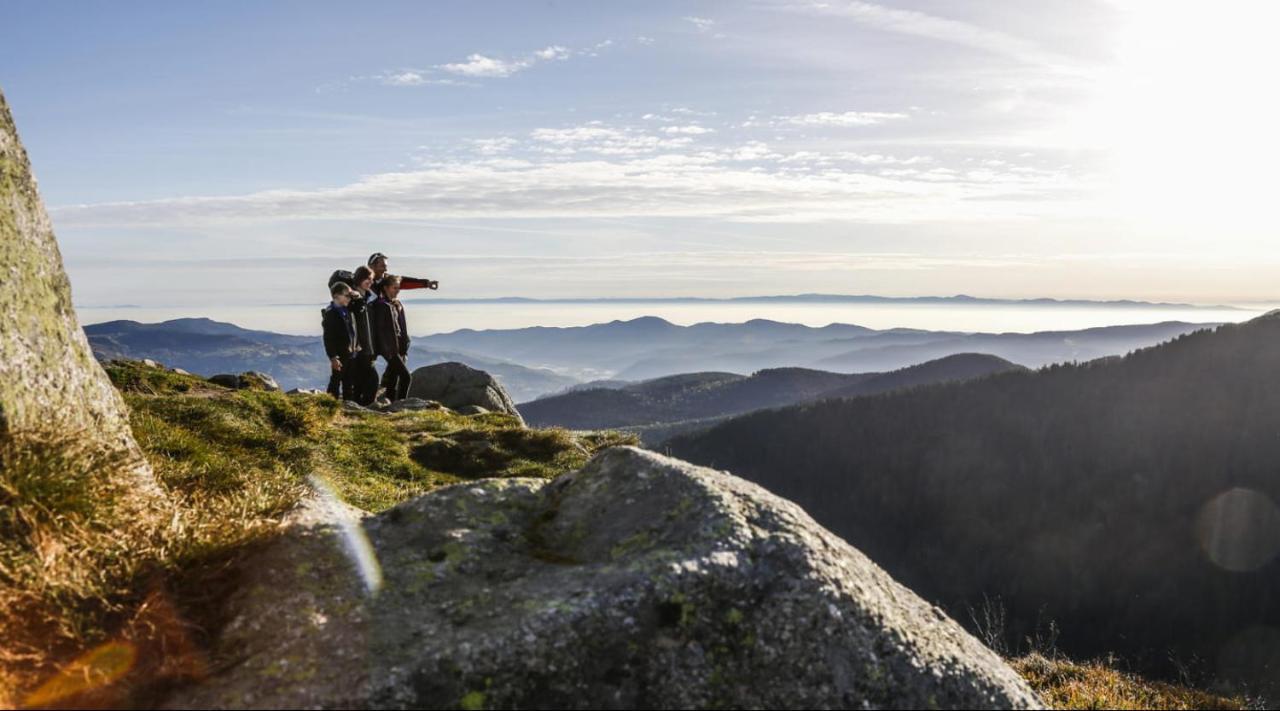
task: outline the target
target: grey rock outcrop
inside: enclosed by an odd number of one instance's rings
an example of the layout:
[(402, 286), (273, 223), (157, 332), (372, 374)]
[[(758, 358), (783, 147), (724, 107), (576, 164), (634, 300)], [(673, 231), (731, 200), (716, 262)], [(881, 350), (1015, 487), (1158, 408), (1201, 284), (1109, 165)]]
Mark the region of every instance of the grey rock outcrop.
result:
[(488, 373), (457, 362), (449, 362), (421, 367), (413, 371), (408, 396), (437, 401), (452, 409), (457, 410), (473, 405), (492, 412), (499, 412), (516, 417), (523, 423), (523, 419), (516, 408), (515, 404), (500, 383)]
[(238, 663), (199, 687), (181, 690), (166, 703), (184, 707), (753, 708), (997, 708), (1037, 706), (1037, 698), (1009, 667), (938, 609), (921, 600), (794, 505), (736, 477), (633, 448), (613, 448), (557, 480), (491, 479), (441, 489), (369, 518), (339, 510), (337, 518), (299, 525), (244, 565), (245, 583), (230, 603), (231, 622), (216, 642), (219, 652), (234, 655)]
[(139, 496), (159, 495), (159, 490), (129, 428), (126, 406), (92, 353), (73, 309), (70, 288), (50, 221), (39, 196), (27, 154), (21, 144), (8, 105), (0, 93), (0, 289), (5, 295), (0, 301), (0, 435), (18, 443), (54, 433), (75, 440), (78, 446), (108, 456), (124, 476), (134, 477)]
[(412, 397), (406, 397), (406, 398), (390, 403), (380, 409), (384, 412), (392, 413), (396, 412), (409, 411), (436, 410), (442, 409), (442, 404), (438, 402)]
[(247, 371), (238, 375), (223, 373), (210, 376), (207, 380), (215, 384), (234, 389), (252, 389), (270, 391), (281, 391), (280, 387), (273, 377), (268, 374), (256, 371)]
[(248, 371), (240, 375), (240, 379), (243, 386), (247, 388), (277, 392), (282, 390), (277, 382), (270, 374), (257, 371)]

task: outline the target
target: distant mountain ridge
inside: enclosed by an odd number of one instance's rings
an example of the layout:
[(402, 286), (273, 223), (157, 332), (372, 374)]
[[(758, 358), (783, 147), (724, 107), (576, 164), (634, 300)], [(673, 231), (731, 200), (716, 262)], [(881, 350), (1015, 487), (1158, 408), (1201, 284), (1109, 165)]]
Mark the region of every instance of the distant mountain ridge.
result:
[(431, 303), (500, 303), (523, 304), (527, 303), (598, 304), (697, 303), (864, 303), (945, 304), (1080, 307), (1233, 310), (1238, 307), (1223, 305), (1204, 305), (1134, 300), (1103, 300), (1040, 298), (1016, 299), (978, 297), (962, 294), (950, 296), (917, 296), (913, 297), (843, 294), (806, 293), (790, 295), (766, 295), (731, 297), (626, 297), (570, 298), (499, 297), (487, 298), (451, 298), (430, 297)]
[[(139, 359), (148, 358), (201, 375), (256, 370), (270, 373), (283, 388), (323, 388), (328, 381), (329, 367), (320, 336), (299, 336), (247, 329), (232, 324), (204, 318), (184, 318), (152, 324), (123, 320), (88, 325), (84, 329), (95, 354), (100, 359), (124, 358)], [(562, 389), (576, 383), (577, 379), (542, 369), (528, 368), (505, 360), (434, 348), (414, 341), (408, 357), (411, 366), (457, 361), (488, 371), (498, 378), (515, 398), (528, 398)]]
[(843, 374), (799, 368), (773, 368), (745, 376), (729, 373), (699, 373), (670, 376), (618, 386), (578, 389), (518, 405), (527, 422), (536, 426), (559, 426), (582, 430), (618, 428), (639, 433), (647, 445), (657, 445), (673, 434), (705, 429), (720, 420), (743, 413), (817, 399), (855, 396), (1023, 369), (1020, 365), (986, 354), (960, 354), (886, 373)]
[(1066, 331), (991, 334), (894, 328), (880, 331), (845, 323), (816, 327), (759, 319), (734, 324), (708, 323), (680, 326), (653, 316), (577, 327), (540, 327), (481, 331), (466, 329), (424, 337), (432, 347), (508, 359), (533, 367), (544, 367), (585, 380), (608, 379), (638, 381), (684, 373), (709, 372), (750, 373), (780, 367), (796, 367), (844, 373), (893, 370), (960, 353), (987, 353), (1030, 367), (1127, 353), (1211, 325), (1175, 322)]

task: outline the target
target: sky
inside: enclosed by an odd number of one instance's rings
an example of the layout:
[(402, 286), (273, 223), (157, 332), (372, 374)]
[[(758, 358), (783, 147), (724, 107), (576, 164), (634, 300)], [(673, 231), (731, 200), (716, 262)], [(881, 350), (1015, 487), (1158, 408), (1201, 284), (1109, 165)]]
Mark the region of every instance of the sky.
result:
[(1273, 170), (1280, 155), (1272, 71), (1280, 55), (1271, 35), (1280, 11), (1270, 4), (1229, 0), (1209, 5), (1132, 0), (893, 2), (763, 0), (742, 2), (34, 2), (6, 0), (0, 32), (0, 81), (34, 165), (82, 309), (128, 304), (174, 307), (324, 302), (329, 272), (358, 265), (374, 250), (390, 254), (392, 271), (437, 279), (451, 298), (710, 296), (805, 293), (1128, 299), (1213, 303), (1280, 300)]

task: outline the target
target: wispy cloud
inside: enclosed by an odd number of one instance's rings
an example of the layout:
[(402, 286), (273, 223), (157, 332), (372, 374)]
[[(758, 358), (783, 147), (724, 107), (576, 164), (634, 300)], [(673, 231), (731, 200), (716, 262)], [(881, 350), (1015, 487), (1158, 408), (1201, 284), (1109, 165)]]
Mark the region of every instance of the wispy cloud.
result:
[[(560, 155), (571, 155), (581, 152), (587, 152), (613, 156), (631, 156), (649, 153), (662, 149), (676, 149), (690, 144), (692, 139), (686, 136), (665, 137), (648, 133), (629, 127), (607, 126), (603, 122), (596, 121), (565, 128), (540, 128), (533, 131), (530, 137), (542, 147), (535, 149)], [(675, 133), (693, 133), (685, 131)]]
[(516, 139), (509, 137), (495, 137), (497, 138), (472, 139), (471, 143), (479, 154), (486, 156), (492, 156), (505, 153), (516, 147), (520, 143)]
[(524, 57), (513, 59), (504, 59), (478, 54), (469, 55), (465, 62), (439, 64), (436, 68), (449, 73), (475, 78), (505, 78), (531, 67), (540, 62), (563, 60), (571, 56), (571, 51), (562, 46), (554, 45), (536, 51)]
[(909, 118), (909, 114), (893, 112), (845, 111), (847, 112), (823, 112), (775, 117), (775, 123), (779, 124), (799, 126), (823, 126), (842, 127), (865, 126), (881, 124), (886, 122), (903, 120)]
[(675, 135), (702, 135), (715, 133), (715, 129), (705, 127), (698, 125), (685, 125), (681, 126), (666, 126), (661, 129), (663, 133)]
[(840, 0), (832, 2), (808, 1), (782, 5), (791, 10), (827, 16), (844, 18), (880, 30), (946, 42), (1000, 55), (1028, 64), (1065, 69), (1075, 62), (1044, 49), (1036, 43), (1026, 39), (966, 22), (933, 15), (918, 11), (898, 9), (860, 0)]
[(709, 31), (717, 23), (712, 19), (696, 16), (684, 16), (683, 20), (690, 23), (700, 32)]
[(453, 79), (433, 77), (417, 71), (406, 71), (386, 73), (378, 77), (381, 83), (388, 86), (401, 86), (405, 87), (435, 85), (458, 85), (463, 83)]
[[(504, 79), (532, 68), (538, 64), (562, 61), (579, 56), (596, 57), (604, 50), (612, 46), (614, 41), (607, 39), (581, 49), (574, 49), (560, 45), (550, 45), (523, 55), (512, 57), (504, 57), (478, 53), (471, 54), (461, 61), (443, 63), (424, 68), (408, 68), (389, 71), (369, 77), (383, 85), (398, 87), (449, 86), (467, 85), (469, 80)], [(321, 89), (330, 89), (334, 87), (327, 85)], [(350, 81), (362, 79), (357, 77)]]

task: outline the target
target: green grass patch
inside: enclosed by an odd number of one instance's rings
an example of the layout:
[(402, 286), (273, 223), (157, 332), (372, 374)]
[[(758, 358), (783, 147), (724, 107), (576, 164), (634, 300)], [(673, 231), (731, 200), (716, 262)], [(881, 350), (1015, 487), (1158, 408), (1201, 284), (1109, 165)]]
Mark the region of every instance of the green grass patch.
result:
[(227, 389), (197, 376), (180, 374), (161, 368), (147, 366), (138, 361), (114, 360), (103, 364), (104, 369), (117, 389), (124, 393), (154, 394), (223, 391)]

